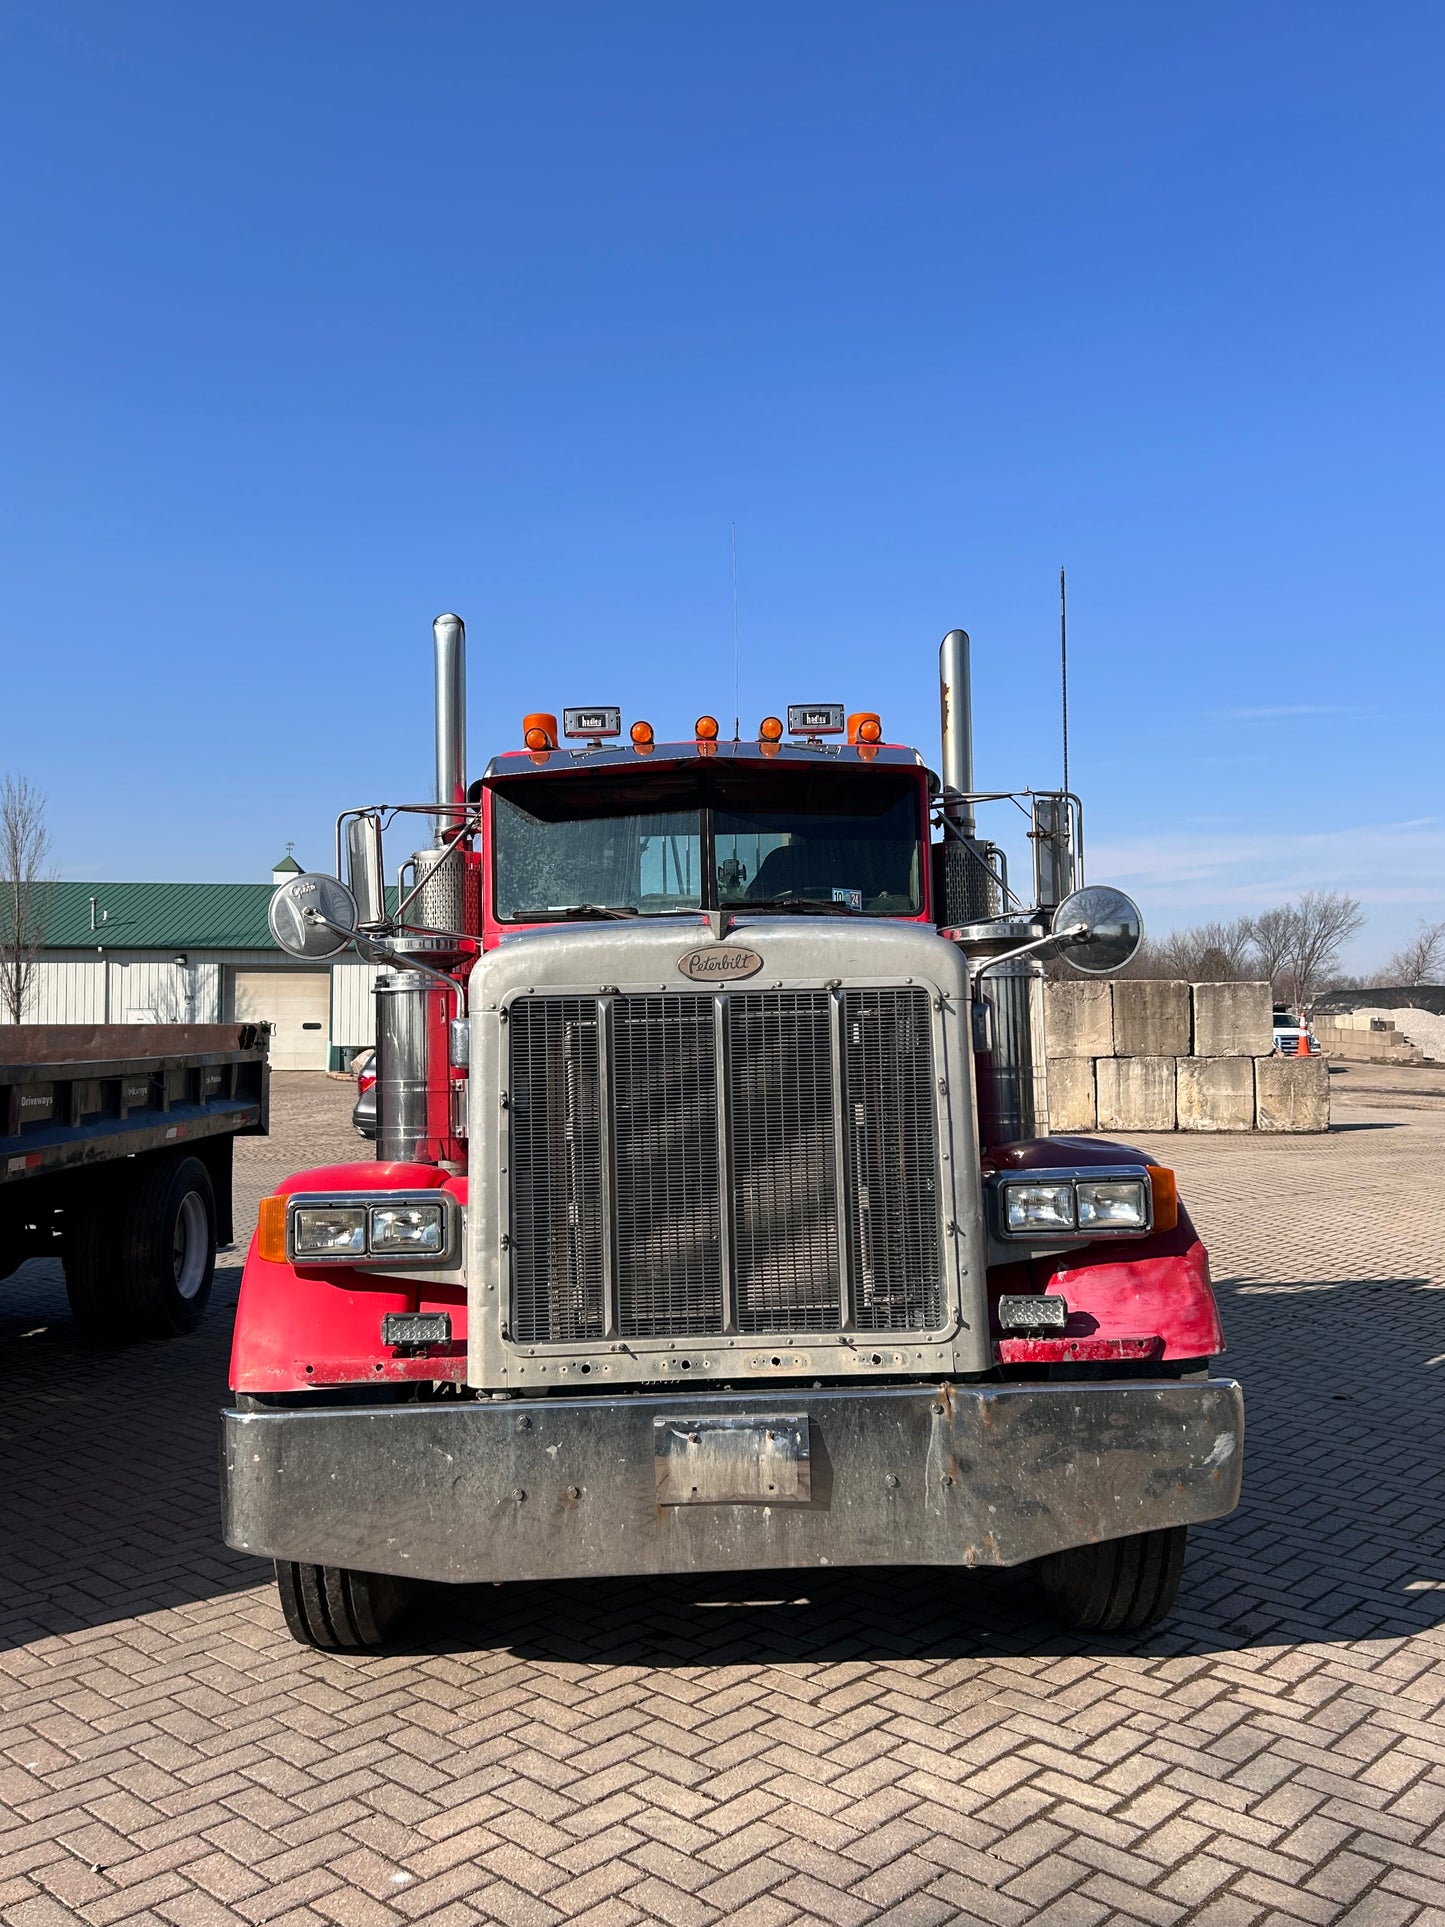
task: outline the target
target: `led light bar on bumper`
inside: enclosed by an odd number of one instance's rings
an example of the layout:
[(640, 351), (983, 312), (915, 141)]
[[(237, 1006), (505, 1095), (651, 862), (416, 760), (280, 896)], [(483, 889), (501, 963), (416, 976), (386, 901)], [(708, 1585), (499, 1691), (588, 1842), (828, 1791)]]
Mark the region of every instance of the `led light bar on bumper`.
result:
[(1141, 1237), (1157, 1230), (1171, 1229), (1178, 1218), (1173, 1173), (1161, 1167), (1130, 1166), (1114, 1168), (1052, 1169), (996, 1175), (989, 1183), (994, 1199), (993, 1228), (1000, 1239), (1031, 1242), (1082, 1241), (1121, 1236)]
[[(415, 1195), (382, 1194), (324, 1197), (313, 1194), (294, 1194), (285, 1199), (265, 1200), (267, 1205), (284, 1204), (284, 1262), (307, 1266), (319, 1263), (370, 1264), (404, 1262), (409, 1266), (446, 1267), (458, 1264), (461, 1244), (460, 1210), (452, 1197), (434, 1191)], [(263, 1209), (261, 1231), (262, 1257), (273, 1255), (266, 1250), (267, 1216)]]

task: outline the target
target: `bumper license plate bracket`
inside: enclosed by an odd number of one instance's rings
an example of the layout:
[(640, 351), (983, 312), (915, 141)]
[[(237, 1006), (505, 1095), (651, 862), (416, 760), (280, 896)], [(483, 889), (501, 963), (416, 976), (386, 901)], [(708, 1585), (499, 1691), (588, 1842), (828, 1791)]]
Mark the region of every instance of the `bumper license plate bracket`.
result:
[(806, 1505), (811, 1498), (809, 1418), (805, 1415), (754, 1416), (729, 1414), (700, 1417), (672, 1416), (653, 1419), (657, 1500), (660, 1505), (717, 1504)]

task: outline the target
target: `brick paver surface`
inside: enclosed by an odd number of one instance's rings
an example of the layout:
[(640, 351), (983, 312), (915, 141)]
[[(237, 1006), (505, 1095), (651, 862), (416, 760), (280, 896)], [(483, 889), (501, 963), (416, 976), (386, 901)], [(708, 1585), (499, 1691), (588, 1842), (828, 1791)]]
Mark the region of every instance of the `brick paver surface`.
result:
[[(1145, 1638), (1066, 1637), (1041, 1619), (1026, 1575), (813, 1574), (475, 1590), (434, 1595), (394, 1653), (362, 1658), (308, 1654), (287, 1638), (267, 1569), (218, 1542), (214, 1414), (223, 1397), (234, 1253), (201, 1335), (106, 1355), (76, 1346), (53, 1269), (33, 1264), (0, 1289), (4, 1551), (0, 1582), (0, 1916), (6, 1923), (314, 1923), (625, 1927), (624, 1923), (1023, 1923), (1445, 1927), (1445, 1497), (1442, 1493), (1445, 1347), (1445, 1073), (1354, 1066), (1335, 1079), (1339, 1128), (1324, 1140), (1163, 1139), (1213, 1249), (1234, 1367), (1247, 1385), (1246, 1501), (1233, 1519), (1197, 1531), (1177, 1616)], [(275, 1137), (242, 1148), (243, 1212), (287, 1168), (350, 1151), (347, 1085), (278, 1078)]]

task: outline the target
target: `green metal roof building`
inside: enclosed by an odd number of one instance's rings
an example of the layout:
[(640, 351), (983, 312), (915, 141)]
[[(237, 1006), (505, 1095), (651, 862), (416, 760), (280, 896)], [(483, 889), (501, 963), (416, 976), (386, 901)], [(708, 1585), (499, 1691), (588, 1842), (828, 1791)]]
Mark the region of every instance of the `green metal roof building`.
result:
[(26, 1020), (41, 1023), (193, 1022), (260, 1020), (272, 1024), (272, 1067), (279, 1069), (344, 1069), (358, 1050), (374, 1041), (371, 989), (377, 971), (349, 955), (330, 963), (304, 963), (281, 951), (270, 934), (266, 914), (276, 884), (302, 870), (289, 852), (274, 868), (272, 881), (253, 883), (50, 883), (41, 894), (41, 944)]

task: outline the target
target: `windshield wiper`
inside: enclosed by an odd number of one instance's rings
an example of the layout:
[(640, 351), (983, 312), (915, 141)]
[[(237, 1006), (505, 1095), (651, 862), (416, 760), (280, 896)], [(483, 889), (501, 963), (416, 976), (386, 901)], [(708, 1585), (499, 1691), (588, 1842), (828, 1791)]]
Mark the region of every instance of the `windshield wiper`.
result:
[(812, 914), (849, 916), (859, 914), (843, 902), (789, 897), (735, 902), (724, 907), (733, 914), (762, 910), (776, 910)]
[(514, 920), (544, 922), (551, 918), (606, 919), (629, 919), (639, 915), (638, 910), (632, 907), (597, 905), (588, 902), (569, 905), (539, 907), (513, 912)]

